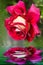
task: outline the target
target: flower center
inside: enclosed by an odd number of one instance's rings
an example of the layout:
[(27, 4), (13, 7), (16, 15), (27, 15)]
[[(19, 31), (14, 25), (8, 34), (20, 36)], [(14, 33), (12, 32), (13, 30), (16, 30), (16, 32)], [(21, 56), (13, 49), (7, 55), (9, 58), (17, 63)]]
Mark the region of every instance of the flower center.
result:
[(14, 52), (13, 57), (22, 58), (27, 56), (25, 52), (21, 51), (15, 51), (15, 54)]
[(23, 17), (19, 16), (17, 18), (13, 20), (13, 25), (14, 23), (13, 28), (12, 30), (18, 33), (19, 31), (19, 33), (25, 29), (26, 27), (25, 28), (26, 24), (26, 21)]
[(14, 27), (16, 28), (15, 31), (20, 31), (24, 29), (25, 29), (26, 21), (25, 19), (20, 16), (17, 17), (17, 18), (13, 20), (14, 25), (15, 23)]
[[(24, 36), (24, 33), (27, 33), (30, 30), (30, 23), (26, 22), (26, 20), (23, 17), (19, 16), (16, 19), (13, 20), (13, 24), (12, 25), (13, 25), (13, 27), (12, 30), (13, 32), (17, 32), (18, 33), (18, 35), (21, 34), (22, 37)], [(25, 32), (26, 31), (26, 32)]]
[(16, 28), (15, 31), (20, 31), (26, 28), (24, 27), (26, 26), (21, 25), (17, 24), (19, 25), (15, 25)]
[(17, 18), (13, 20), (13, 23), (21, 23), (25, 25), (27, 24), (25, 22), (26, 20), (20, 16), (17, 17)]

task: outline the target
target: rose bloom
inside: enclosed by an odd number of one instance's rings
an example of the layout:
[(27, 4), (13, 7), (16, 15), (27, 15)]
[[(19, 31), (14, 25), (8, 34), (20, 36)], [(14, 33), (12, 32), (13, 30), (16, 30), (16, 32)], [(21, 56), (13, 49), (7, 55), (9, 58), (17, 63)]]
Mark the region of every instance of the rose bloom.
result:
[(5, 26), (7, 30), (9, 35), (15, 40), (22, 40), (27, 39), (28, 41), (32, 41), (33, 40), (35, 36), (40, 34), (40, 31), (37, 24), (39, 23), (40, 16), (40, 12), (39, 8), (37, 8), (33, 3), (28, 10), (27, 12), (26, 9), (25, 5), (23, 1), (19, 1), (18, 3), (12, 6), (9, 6), (5, 9), (12, 15), (10, 17), (5, 20)]
[(8, 62), (15, 63), (19, 65), (25, 64), (27, 60), (28, 61), (31, 61), (29, 62), (35, 63), (41, 61), (41, 59), (42, 59), (40, 55), (41, 51), (42, 50), (37, 50), (37, 49), (31, 46), (31, 47), (24, 48), (20, 47), (11, 48), (4, 53), (4, 56), (9, 58), (10, 59), (6, 60)]

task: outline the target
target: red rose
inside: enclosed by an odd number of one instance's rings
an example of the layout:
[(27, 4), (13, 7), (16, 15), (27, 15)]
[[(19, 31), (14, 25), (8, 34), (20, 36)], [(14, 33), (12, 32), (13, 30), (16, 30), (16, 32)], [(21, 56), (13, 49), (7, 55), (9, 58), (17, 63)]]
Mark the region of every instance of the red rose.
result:
[(41, 61), (41, 59), (42, 59), (40, 54), (41, 52), (41, 50), (37, 50), (36, 48), (32, 47), (23, 48), (21, 47), (22, 48), (18, 47), (14, 47), (16, 48), (11, 48), (4, 53), (4, 56), (10, 58), (6, 61), (8, 62), (15, 63), (19, 65), (20, 63), (20, 65), (25, 64), (26, 61), (32, 61), (30, 62), (35, 63)]
[(32, 41), (36, 35), (40, 34), (40, 29), (39, 31), (38, 25), (37, 25), (40, 18), (40, 12), (39, 8), (36, 8), (36, 7), (33, 3), (30, 8), (26, 13), (26, 10), (25, 5), (23, 1), (19, 1), (16, 5), (10, 6), (9, 6), (6, 8), (7, 10), (11, 15), (10, 17), (5, 20), (5, 27), (7, 28), (8, 32), (8, 33), (13, 39), (18, 40), (28, 39), (28, 41)]

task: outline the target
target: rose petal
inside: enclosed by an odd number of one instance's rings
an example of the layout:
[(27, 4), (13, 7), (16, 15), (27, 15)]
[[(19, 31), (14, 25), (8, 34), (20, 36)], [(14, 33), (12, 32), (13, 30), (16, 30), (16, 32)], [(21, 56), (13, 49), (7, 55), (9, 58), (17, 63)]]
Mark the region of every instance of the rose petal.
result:
[(36, 13), (36, 14), (40, 15), (40, 9), (38, 8), (33, 4), (32, 4), (29, 11), (32, 12)]
[(25, 5), (23, 1), (19, 1), (16, 5), (10, 6), (9, 6), (5, 9), (12, 15), (17, 14), (18, 15), (22, 15), (23, 13), (23, 16), (26, 12)]
[(42, 60), (41, 56), (37, 56), (39, 55), (32, 57), (31, 56), (30, 60), (33, 64), (34, 63), (38, 62)]
[[(32, 24), (32, 26), (30, 30), (30, 34), (29, 32), (27, 37), (28, 41), (32, 41), (35, 37), (36, 35), (40, 35), (41, 33), (37, 25), (38, 24)], [(33, 28), (33, 29), (32, 30), (32, 28)]]
[(41, 33), (41, 31), (39, 29), (37, 24), (32, 24), (34, 31), (36, 35), (40, 35)]
[(37, 51), (33, 54), (39, 54), (43, 51), (39, 50), (35, 50)]
[(8, 31), (10, 30), (10, 27), (15, 23), (12, 22), (14, 18), (15, 19), (17, 16), (16, 15), (14, 16), (10, 16), (9, 18), (5, 19), (5, 26)]
[(13, 11), (15, 6), (14, 5), (12, 6), (8, 6), (6, 9), (9, 13), (14, 15), (14, 11)]
[(34, 28), (30, 29), (30, 32), (28, 33), (27, 40), (30, 42), (34, 39), (35, 35), (35, 33), (33, 29)]
[(25, 64), (25, 61), (17, 62), (16, 62), (12, 60), (7, 60), (6, 62), (16, 63), (17, 64), (21, 64), (19, 65)]
[(27, 16), (29, 20), (31, 23), (32, 24), (37, 23), (39, 21), (40, 17), (40, 12), (39, 8), (37, 8), (33, 3), (28, 11)]

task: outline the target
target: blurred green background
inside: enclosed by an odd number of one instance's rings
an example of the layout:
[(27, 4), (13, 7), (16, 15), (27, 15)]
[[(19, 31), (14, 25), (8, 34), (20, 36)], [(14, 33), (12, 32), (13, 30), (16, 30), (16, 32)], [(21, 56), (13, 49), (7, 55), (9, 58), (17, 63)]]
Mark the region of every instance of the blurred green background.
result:
[[(6, 31), (4, 25), (4, 21), (8, 16), (9, 18), (9, 14), (5, 11), (7, 10), (5, 10), (7, 6), (15, 4), (18, 0), (0, 0), (0, 65), (3, 64), (8, 64), (13, 65), (9, 63), (7, 63), (5, 62), (6, 58), (4, 58), (3, 53), (11, 46), (9, 45), (13, 46), (13, 43), (12, 45), (8, 43), (12, 41), (8, 41), (10, 40), (8, 39)], [(32, 45), (39, 49), (42, 49), (43, 51), (43, 0), (23, 0), (25, 3), (28, 9), (32, 3), (35, 3), (36, 6), (40, 8), (41, 13), (40, 20), (39, 27), (41, 31), (41, 35), (35, 38), (34, 41), (33, 40), (30, 44), (28, 41), (24, 41), (25, 46), (29, 46)], [(43, 61), (40, 62), (35, 65), (43, 65)], [(27, 62), (25, 65), (30, 65), (28, 64), (32, 65), (32, 64)]]

